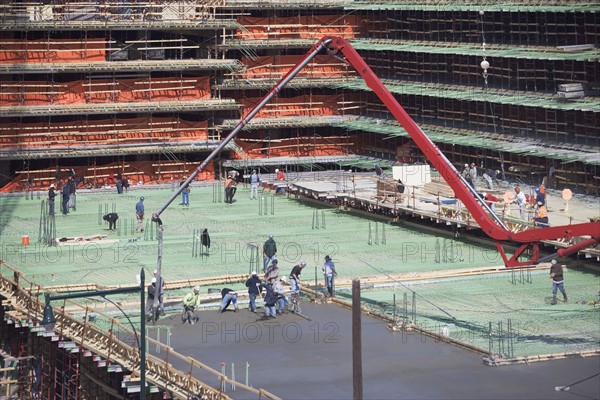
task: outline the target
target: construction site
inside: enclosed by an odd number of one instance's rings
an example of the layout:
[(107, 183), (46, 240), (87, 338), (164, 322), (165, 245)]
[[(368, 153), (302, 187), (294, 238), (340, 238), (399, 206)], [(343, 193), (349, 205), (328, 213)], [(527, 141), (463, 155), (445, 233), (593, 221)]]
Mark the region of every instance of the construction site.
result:
[[(6, 0), (0, 10), (0, 399), (348, 399), (480, 399), (545, 399), (600, 398), (600, 205), (598, 188), (600, 157), (600, 6), (592, 2), (555, 0), (499, 3), (470, 0), (311, 0), (305, 1), (203, 0)], [(249, 312), (247, 280), (254, 270), (263, 276), (263, 243), (273, 235), (282, 277), (303, 260), (301, 310), (263, 321), (263, 299), (257, 299), (258, 313)], [(196, 285), (201, 289), (197, 325), (182, 324), (182, 300)], [(153, 278), (164, 282), (164, 308), (149, 302), (145, 291)], [(218, 312), (223, 287), (238, 292), (238, 312)], [(327, 254), (337, 267), (334, 295), (328, 295), (322, 268)], [(564, 269), (564, 302), (550, 278), (552, 260)], [(357, 329), (362, 331), (362, 361), (357, 361)], [(238, 183), (233, 201), (226, 199), (231, 178)], [(540, 226), (540, 191), (547, 214)], [(476, 171), (471, 180), (465, 178), (463, 168)], [(114, 228), (105, 217), (118, 214)]]

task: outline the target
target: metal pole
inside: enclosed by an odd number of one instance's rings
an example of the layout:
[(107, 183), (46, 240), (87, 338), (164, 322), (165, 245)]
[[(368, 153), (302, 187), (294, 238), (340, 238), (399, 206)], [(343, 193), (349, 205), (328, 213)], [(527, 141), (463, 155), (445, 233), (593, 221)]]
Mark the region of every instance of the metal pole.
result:
[(245, 116), (241, 120), (231, 132), (220, 143), (194, 171), (179, 187), (171, 196), (153, 215), (152, 220), (157, 221), (162, 213), (181, 192), (186, 186), (190, 184), (193, 180), (226, 146), (249, 121), (276, 95), (315, 57), (333, 40), (327, 39), (315, 45), (307, 55), (274, 86), (254, 108)]
[(352, 349), (353, 371), (353, 400), (363, 400), (362, 372), (361, 323), (361, 305), (360, 280), (354, 279), (352, 282)]
[(145, 273), (143, 268), (141, 268), (140, 275), (140, 344), (139, 342), (140, 350), (140, 400), (144, 400), (146, 392), (146, 380), (145, 376), (146, 370), (146, 337), (145, 318), (146, 320), (145, 311)]

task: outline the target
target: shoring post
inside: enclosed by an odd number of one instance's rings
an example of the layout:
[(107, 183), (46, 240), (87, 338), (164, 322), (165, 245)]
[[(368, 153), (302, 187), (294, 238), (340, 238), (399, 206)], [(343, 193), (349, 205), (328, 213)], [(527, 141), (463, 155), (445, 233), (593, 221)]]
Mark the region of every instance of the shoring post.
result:
[(385, 224), (382, 224), (382, 244), (386, 244), (386, 239), (385, 228)]
[(234, 381), (235, 383), (235, 365), (233, 362), (231, 365), (231, 378), (232, 382), (231, 383), (231, 387), (232, 391), (236, 391), (236, 387)]
[(102, 204), (98, 204), (98, 225), (101, 226), (102, 224)]
[(116, 203), (113, 202), (112, 205), (112, 212), (115, 213), (116, 211)]
[(192, 238), (192, 256), (193, 258), (197, 256), (197, 252), (196, 243), (197, 243), (196, 238), (197, 233), (196, 232), (196, 228), (193, 229)]
[(245, 367), (245, 385), (248, 386), (249, 386), (249, 366), (250, 366), (249, 362), (246, 362)]
[(407, 324), (408, 318), (408, 297), (406, 292), (404, 292), (403, 297), (403, 329), (405, 329)]
[(317, 270), (317, 265), (315, 265), (314, 280), (315, 286), (314, 284), (315, 292), (316, 293), (318, 285)]
[(258, 199), (258, 215), (262, 215), (262, 196), (259, 196)]
[(55, 215), (50, 216), (50, 225), (49, 229), (50, 233), (49, 244), (51, 246), (57, 246), (56, 240), (56, 228)]
[(377, 222), (375, 222), (375, 238), (374, 242), (375, 244), (379, 244), (379, 223)]
[(448, 259), (447, 256), (447, 245), (446, 238), (444, 238), (442, 242), (441, 249), (441, 261), (444, 263), (446, 263)]
[(325, 216), (325, 210), (322, 210), (321, 214), (322, 226), (323, 229), (326, 229)]
[(226, 383), (224, 377), (225, 379), (226, 373), (226, 366), (225, 362), (221, 362), (221, 378), (220, 376), (221, 383), (220, 388), (221, 386), (221, 391), (224, 392), (226, 391)]
[(508, 319), (507, 323), (508, 335), (508, 356), (512, 358), (513, 356), (514, 358), (514, 346), (513, 337), (512, 324), (512, 320)]
[(46, 201), (42, 200), (40, 206), (40, 214), (38, 234), (38, 242), (41, 242), (43, 239), (43, 233), (44, 229), (43, 228), (45, 224), (45, 212), (44, 214), (45, 208), (45, 202)]
[[(257, 245), (253, 243), (249, 243), (248, 246), (250, 250), (249, 269), (249, 276), (255, 267), (256, 264), (257, 266), (256, 260), (258, 256), (257, 251)], [(258, 272), (258, 268), (256, 271)]]
[(122, 220), (120, 217), (117, 221), (117, 235), (120, 236), (121, 236), (122, 226)]
[(268, 200), (267, 196), (263, 196), (264, 202), (263, 214), (266, 215), (268, 214)]
[(498, 354), (503, 355), (504, 351), (504, 339), (503, 332), (502, 321), (498, 321), (497, 327), (498, 325)]
[(275, 205), (275, 197), (273, 196), (271, 196), (271, 215), (274, 215), (275, 213), (275, 209), (274, 211)]
[(368, 227), (368, 239), (367, 243), (368, 245), (372, 245), (372, 235), (371, 222), (369, 222)]
[(439, 238), (436, 238), (435, 247), (435, 251), (434, 262), (436, 263), (440, 263), (441, 261), (441, 254), (440, 243)]

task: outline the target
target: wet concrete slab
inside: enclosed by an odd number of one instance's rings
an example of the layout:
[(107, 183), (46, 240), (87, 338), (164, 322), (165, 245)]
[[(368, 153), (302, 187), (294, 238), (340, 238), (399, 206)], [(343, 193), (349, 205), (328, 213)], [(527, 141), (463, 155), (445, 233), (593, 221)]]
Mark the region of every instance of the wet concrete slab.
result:
[[(199, 311), (200, 321), (195, 325), (182, 325), (178, 314), (159, 320), (158, 324), (171, 326), (170, 344), (178, 353), (190, 356), (219, 371), (223, 362), (229, 377), (234, 363), (236, 381), (244, 382), (248, 362), (248, 382), (252, 387), (265, 389), (284, 399), (351, 399), (353, 395), (351, 311), (333, 304), (310, 304), (303, 302), (302, 311), (310, 320), (294, 314), (283, 314), (272, 320), (260, 321), (261, 314), (254, 314), (243, 308), (236, 312), (230, 311), (223, 313), (213, 310)], [(362, 315), (362, 366), (364, 399), (571, 399), (575, 398), (598, 399), (600, 395), (600, 382), (597, 376), (572, 386), (569, 392), (556, 391), (554, 387), (570, 385), (600, 372), (600, 357), (576, 358), (498, 367), (485, 366), (479, 354), (415, 333), (390, 332), (384, 321)], [(226, 393), (235, 399), (256, 398), (256, 395), (239, 389), (233, 392), (227, 384)], [(210, 385), (218, 387), (218, 379), (195, 368), (193, 373)]]

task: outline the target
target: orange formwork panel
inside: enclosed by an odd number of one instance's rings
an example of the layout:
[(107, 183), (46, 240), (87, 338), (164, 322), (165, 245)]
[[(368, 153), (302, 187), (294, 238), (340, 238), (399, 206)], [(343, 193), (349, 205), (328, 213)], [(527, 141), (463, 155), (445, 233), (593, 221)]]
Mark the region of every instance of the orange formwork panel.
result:
[(18, 125), (5, 123), (0, 125), (0, 149), (53, 147), (52, 146), (80, 147), (92, 145), (102, 145), (106, 146), (131, 143), (148, 142), (204, 141), (208, 139), (208, 123), (204, 121), (189, 121), (168, 117), (141, 117), (139, 118), (77, 121), (50, 123), (30, 123)]
[[(332, 96), (320, 95), (316, 96), (308, 95), (304, 95), (291, 98), (283, 98), (279, 97), (274, 99), (269, 103), (264, 106), (254, 118), (271, 118), (297, 116), (323, 116), (340, 115), (338, 104), (340, 100), (340, 96)], [(244, 114), (255, 105), (260, 99), (251, 98), (240, 99), (240, 101), (244, 106)]]
[(103, 39), (61, 39), (19, 40), (11, 39), (0, 41), (0, 63), (4, 64), (9, 63), (45, 63), (60, 62), (64, 63), (79, 62), (93, 62), (106, 61), (106, 52), (107, 42)]
[(359, 24), (361, 20), (357, 16), (351, 15), (345, 15), (340, 17), (339, 15), (317, 16), (314, 15), (310, 16), (266, 18), (243, 16), (238, 18), (237, 22), (244, 26), (245, 30), (236, 30), (236, 37), (244, 39), (317, 39), (327, 35), (341, 37), (349, 39), (357, 37), (359, 33)]
[[(348, 137), (311, 137), (302, 137), (272, 140), (267, 144), (263, 142), (258, 144), (246, 142), (238, 139), (236, 142), (244, 151), (244, 155), (250, 158), (264, 158), (268, 147), (268, 152), (270, 157), (308, 157), (321, 156), (344, 155), (350, 153), (354, 153), (356, 149), (354, 136)], [(234, 157), (240, 159), (241, 155), (236, 153)]]
[[(293, 67), (303, 56), (297, 55), (289, 55), (287, 56), (265, 56), (251, 59), (244, 57), (240, 61), (247, 67), (236, 74), (243, 79), (279, 79)], [(305, 67), (298, 73), (297, 78), (321, 78), (346, 76), (351, 74), (356, 75), (345, 63), (336, 60), (329, 56), (317, 56)]]
[(202, 77), (135, 79), (119, 80), (97, 79), (59, 83), (43, 81), (11, 82), (0, 86), (0, 106), (15, 106), (55, 104), (71, 104), (117, 102), (131, 102), (177, 100), (195, 100), (211, 98), (209, 77), (203, 76)]

